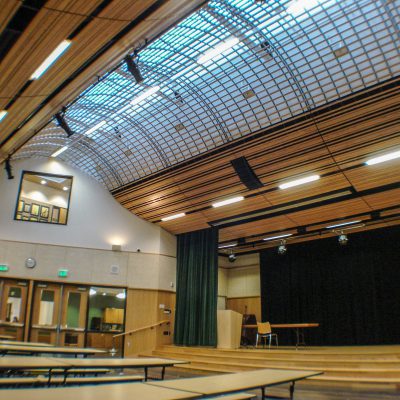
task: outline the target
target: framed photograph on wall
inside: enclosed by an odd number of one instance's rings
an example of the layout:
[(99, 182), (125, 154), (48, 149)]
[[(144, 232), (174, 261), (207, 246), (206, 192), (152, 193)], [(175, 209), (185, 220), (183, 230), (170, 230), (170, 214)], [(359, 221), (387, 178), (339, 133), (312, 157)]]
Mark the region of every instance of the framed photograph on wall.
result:
[(35, 216), (39, 216), (40, 206), (37, 204), (33, 203), (31, 206), (31, 212), (30, 210), (31, 215)]
[(42, 218), (46, 218), (46, 220), (49, 216), (49, 207), (45, 206), (41, 206), (40, 211), (40, 217)]
[(20, 200), (18, 204), (18, 207), (17, 212), (21, 212), (24, 211), (24, 207), (25, 203), (24, 200)]
[(52, 213), (51, 222), (56, 223), (60, 222), (59, 221), (60, 208), (55, 206), (54, 206), (52, 210)]
[(37, 222), (38, 221), (38, 217), (31, 217), (30, 216), (29, 221), (32, 221)]
[(30, 213), (31, 204), (30, 206), (30, 204), (26, 204), (25, 202), (24, 207), (24, 212), (29, 213)]

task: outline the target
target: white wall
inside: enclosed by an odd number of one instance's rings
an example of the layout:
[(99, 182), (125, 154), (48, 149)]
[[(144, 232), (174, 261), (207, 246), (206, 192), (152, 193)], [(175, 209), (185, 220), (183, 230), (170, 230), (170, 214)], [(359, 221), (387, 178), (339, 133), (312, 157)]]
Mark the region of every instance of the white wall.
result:
[[(117, 203), (105, 188), (91, 178), (67, 165), (54, 160), (26, 160), (12, 163), (15, 180), (7, 180), (4, 173), (0, 175), (0, 264), (7, 264), (11, 270), (3, 276), (49, 280), (57, 280), (58, 268), (68, 268), (69, 276), (63, 281), (127, 286), (133, 288), (141, 288), (175, 290), (176, 270), (176, 238), (164, 230), (132, 214)], [(71, 196), (69, 217), (67, 226), (18, 221), (13, 220), (22, 169), (27, 170), (55, 174), (70, 175), (74, 176)], [(31, 270), (24, 267), (25, 261), (29, 257), (35, 257), (38, 266)], [(122, 252), (111, 252), (112, 243), (122, 245)], [(110, 274), (111, 265), (118, 265), (120, 270), (118, 275)]]
[[(56, 160), (35, 160), (31, 160), (12, 162), (15, 179), (7, 180), (4, 173), (1, 174), (0, 183), (0, 239), (27, 242), (41, 243), (99, 249), (111, 249), (111, 244), (121, 244), (123, 249), (127, 251), (135, 251), (139, 248), (142, 252), (158, 254), (160, 253), (175, 256), (176, 247), (175, 242), (175, 237), (157, 226), (147, 222), (129, 212), (116, 202), (106, 189), (90, 177), (71, 167)], [(70, 209), (67, 226), (45, 224), (13, 220), (22, 169), (40, 172), (74, 176), (71, 194)]]
[(225, 275), (224, 280), (224, 284), (219, 284), (219, 293), (224, 293), (228, 298), (260, 296), (260, 281), (259, 258), (259, 254), (257, 253), (247, 255), (239, 256), (238, 255), (234, 263), (229, 262), (228, 257), (219, 257), (219, 267), (220, 271), (219, 277), (223, 274)]

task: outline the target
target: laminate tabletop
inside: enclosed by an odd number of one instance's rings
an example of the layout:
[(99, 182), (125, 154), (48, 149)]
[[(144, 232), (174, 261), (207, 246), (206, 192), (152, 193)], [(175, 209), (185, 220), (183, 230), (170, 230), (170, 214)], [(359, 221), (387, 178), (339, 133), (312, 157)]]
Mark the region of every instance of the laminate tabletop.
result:
[(201, 394), (172, 389), (153, 386), (141, 383), (126, 383), (122, 384), (104, 384), (85, 386), (60, 388), (28, 389), (23, 389), (7, 390), (6, 396), (8, 400), (72, 400), (125, 400), (129, 399), (142, 400), (166, 400), (189, 399), (201, 398)]

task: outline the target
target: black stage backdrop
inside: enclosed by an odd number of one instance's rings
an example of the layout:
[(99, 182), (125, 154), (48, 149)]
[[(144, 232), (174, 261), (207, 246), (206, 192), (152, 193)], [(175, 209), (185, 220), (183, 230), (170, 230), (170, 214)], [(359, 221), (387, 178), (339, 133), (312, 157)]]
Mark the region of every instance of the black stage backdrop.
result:
[[(322, 326), (305, 331), (307, 344), (318, 345), (351, 345), (396, 344), (400, 343), (400, 227), (394, 227), (348, 235), (349, 241), (346, 246), (340, 246), (337, 237), (290, 245), (285, 255), (278, 255), (275, 248), (260, 252), (261, 305), (263, 321), (279, 323), (319, 322)], [(278, 332), (280, 344), (293, 344), (293, 332), (279, 328)]]

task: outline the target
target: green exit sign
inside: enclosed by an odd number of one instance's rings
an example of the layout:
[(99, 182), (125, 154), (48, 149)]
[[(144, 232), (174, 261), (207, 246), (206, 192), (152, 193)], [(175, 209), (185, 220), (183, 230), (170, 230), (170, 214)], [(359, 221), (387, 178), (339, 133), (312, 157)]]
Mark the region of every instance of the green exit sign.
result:
[(9, 269), (10, 268), (6, 265), (0, 265), (0, 272), (7, 272)]
[(68, 276), (68, 271), (69, 273), (68, 269), (59, 269), (58, 273), (58, 277), (64, 278)]

